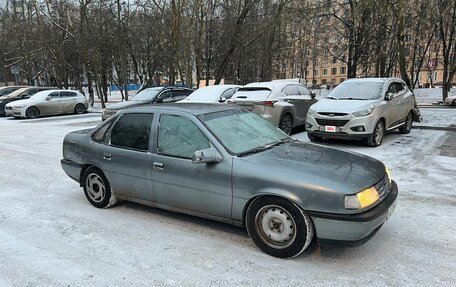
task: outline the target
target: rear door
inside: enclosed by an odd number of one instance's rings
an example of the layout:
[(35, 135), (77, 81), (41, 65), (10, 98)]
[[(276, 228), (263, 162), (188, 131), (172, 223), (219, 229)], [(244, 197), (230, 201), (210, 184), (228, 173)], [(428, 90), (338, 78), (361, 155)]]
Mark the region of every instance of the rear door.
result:
[(100, 166), (109, 181), (114, 192), (120, 195), (136, 198), (149, 201), (154, 201), (154, 197), (152, 192), (150, 163), (151, 165), (151, 155), (149, 151), (151, 132), (151, 128), (154, 114), (150, 113), (124, 113), (110, 128), (103, 143), (97, 144), (97, 155)]
[(61, 104), (62, 112), (67, 113), (72, 113), (74, 112), (74, 108), (76, 103), (77, 95), (75, 92), (69, 91), (62, 91), (60, 95), (61, 99)]

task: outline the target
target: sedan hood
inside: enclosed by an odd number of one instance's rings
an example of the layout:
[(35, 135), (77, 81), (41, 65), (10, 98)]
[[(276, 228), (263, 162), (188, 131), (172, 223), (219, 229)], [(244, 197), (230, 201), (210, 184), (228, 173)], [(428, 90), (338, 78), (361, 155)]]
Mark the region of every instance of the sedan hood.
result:
[(289, 184), (296, 185), (309, 189), (318, 190), (330, 193), (334, 193), (353, 194), (364, 189), (372, 186), (382, 179), (386, 173), (384, 164), (376, 159), (363, 155), (338, 149), (326, 147), (314, 144), (295, 141), (272, 149), (241, 158), (240, 159), (254, 164), (266, 169), (269, 177), (281, 177), (277, 181), (287, 180)]
[(142, 105), (149, 103), (150, 102), (142, 101), (123, 101), (125, 102), (120, 102), (109, 106), (107, 109), (108, 110), (119, 110), (124, 109), (130, 107), (134, 107)]
[(310, 107), (317, 112), (323, 112), (346, 113), (351, 113), (362, 110), (368, 108), (377, 102), (377, 100), (339, 100), (327, 99), (322, 99)]

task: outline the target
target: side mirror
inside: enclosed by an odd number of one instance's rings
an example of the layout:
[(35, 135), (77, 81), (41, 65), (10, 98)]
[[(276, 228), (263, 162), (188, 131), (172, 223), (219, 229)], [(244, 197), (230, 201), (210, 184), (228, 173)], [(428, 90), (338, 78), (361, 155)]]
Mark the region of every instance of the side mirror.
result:
[(28, 98), (28, 96), (24, 94), (20, 96), (23, 100), (24, 99)]
[(48, 101), (51, 99), (51, 96), (48, 96), (45, 98), (47, 102)]
[(385, 98), (387, 100), (392, 100), (394, 96), (395, 95), (391, 92), (387, 93), (387, 94)]
[(222, 103), (226, 101), (227, 99), (225, 97), (221, 97), (219, 100), (219, 103)]
[(215, 148), (208, 148), (201, 150), (195, 151), (192, 157), (192, 163), (196, 164), (199, 163), (218, 163), (222, 161), (222, 157)]
[(316, 95), (314, 92), (311, 92), (310, 95), (311, 99), (315, 99)]
[(162, 103), (163, 102), (163, 98), (159, 97), (157, 98), (156, 98), (155, 102), (158, 103)]

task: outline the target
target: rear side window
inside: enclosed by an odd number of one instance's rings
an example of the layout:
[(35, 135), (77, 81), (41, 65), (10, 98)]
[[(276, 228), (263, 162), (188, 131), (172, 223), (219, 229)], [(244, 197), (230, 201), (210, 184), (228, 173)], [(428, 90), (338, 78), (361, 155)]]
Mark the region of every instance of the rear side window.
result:
[(153, 118), (153, 114), (146, 113), (148, 114), (126, 114), (121, 117), (117, 122), (112, 130), (110, 143), (112, 146), (143, 151), (147, 151), (149, 146), (149, 141), (151, 126)]
[(75, 97), (78, 95), (74, 92), (70, 92), (64, 91), (62, 92), (61, 93), (61, 97), (64, 98), (68, 98)]
[(197, 126), (189, 119), (184, 117), (171, 115), (162, 115), (160, 118), (160, 124), (158, 134), (158, 144), (157, 153), (181, 158), (192, 158), (194, 152), (200, 150), (205, 149), (210, 147), (209, 141)]
[(176, 90), (174, 91), (173, 92), (173, 101), (178, 101), (184, 99), (188, 96), (188, 93), (186, 91), (182, 90)]

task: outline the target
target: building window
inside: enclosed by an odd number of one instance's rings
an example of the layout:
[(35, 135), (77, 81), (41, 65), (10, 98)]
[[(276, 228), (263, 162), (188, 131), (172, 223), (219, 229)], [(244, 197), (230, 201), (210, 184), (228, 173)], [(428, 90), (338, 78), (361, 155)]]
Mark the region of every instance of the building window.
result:
[(323, 69), (322, 71), (322, 75), (327, 75), (327, 69)]
[(337, 68), (331, 68), (331, 75), (336, 75), (337, 73)]
[(313, 75), (316, 76), (318, 75), (318, 71), (314, 69), (313, 71)]
[(335, 56), (334, 58), (333, 56), (332, 63), (335, 64), (337, 60)]
[(346, 67), (340, 67), (340, 74), (344, 75), (345, 73), (346, 75)]
[(326, 79), (322, 79), (321, 84), (323, 85), (327, 83), (327, 80)]

